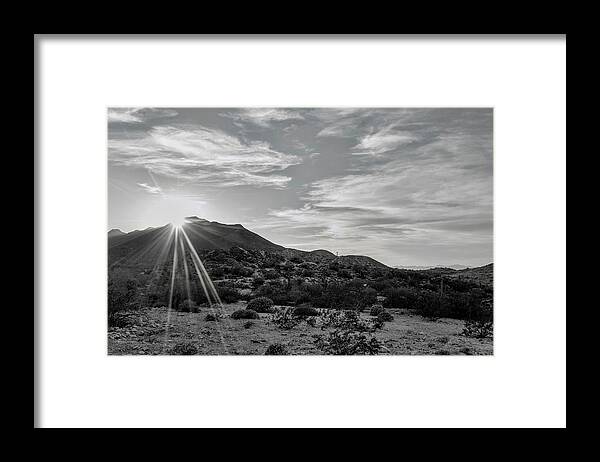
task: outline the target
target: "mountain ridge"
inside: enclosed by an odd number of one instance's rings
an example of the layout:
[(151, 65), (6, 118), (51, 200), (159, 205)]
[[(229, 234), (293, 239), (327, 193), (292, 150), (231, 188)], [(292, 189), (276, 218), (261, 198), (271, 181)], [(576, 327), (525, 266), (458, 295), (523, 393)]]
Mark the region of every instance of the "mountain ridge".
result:
[[(384, 268), (389, 267), (371, 257), (360, 255), (342, 255), (338, 256), (325, 249), (316, 249), (311, 251), (289, 248), (276, 244), (249, 230), (239, 223), (233, 224), (226, 224), (215, 221), (211, 221), (195, 216), (187, 216), (182, 226), (185, 233), (196, 250), (229, 250), (236, 247), (245, 249), (273, 251), (287, 253), (293, 256), (309, 256), (315, 258), (330, 260), (337, 259), (342, 261), (365, 264)], [(161, 250), (158, 241), (162, 238), (167, 237), (175, 226), (170, 223), (160, 227), (151, 227), (141, 230), (135, 230), (125, 233), (114, 227), (108, 234), (109, 262), (126, 259), (129, 255), (139, 257), (144, 256), (145, 261), (158, 257), (157, 251)]]

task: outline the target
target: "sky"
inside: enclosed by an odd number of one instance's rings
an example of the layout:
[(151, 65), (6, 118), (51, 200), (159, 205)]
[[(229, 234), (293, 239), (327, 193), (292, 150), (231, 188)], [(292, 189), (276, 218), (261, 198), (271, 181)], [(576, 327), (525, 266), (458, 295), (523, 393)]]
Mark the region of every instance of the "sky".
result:
[(493, 261), (493, 110), (489, 108), (108, 108), (108, 227), (129, 231), (180, 222), (183, 217), (193, 215), (212, 221), (231, 224), (239, 223), (275, 243), (303, 250), (327, 249), (335, 253), (368, 255), (390, 266), (483, 265)]

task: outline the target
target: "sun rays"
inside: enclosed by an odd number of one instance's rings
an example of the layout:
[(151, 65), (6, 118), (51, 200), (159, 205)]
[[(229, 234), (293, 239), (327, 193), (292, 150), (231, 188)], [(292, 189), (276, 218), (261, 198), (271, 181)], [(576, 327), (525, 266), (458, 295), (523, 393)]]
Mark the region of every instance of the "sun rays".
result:
[[(173, 247), (173, 253), (171, 273), (163, 349), (163, 353), (169, 341), (169, 331), (171, 320), (171, 313), (174, 308), (173, 304), (178, 272), (184, 277), (185, 292), (188, 300), (192, 300), (190, 284), (195, 275), (207, 300), (209, 309), (213, 315), (218, 320), (223, 318), (223, 306), (217, 290), (212, 281), (203, 263), (184, 228), (187, 220), (183, 219), (171, 223), (170, 232), (164, 245), (168, 248)], [(225, 354), (230, 353), (221, 328), (217, 320), (217, 328)], [(187, 260), (188, 256), (191, 260), (195, 274), (189, 266)], [(156, 271), (159, 261), (152, 272)], [(181, 273), (180, 266), (184, 269)]]

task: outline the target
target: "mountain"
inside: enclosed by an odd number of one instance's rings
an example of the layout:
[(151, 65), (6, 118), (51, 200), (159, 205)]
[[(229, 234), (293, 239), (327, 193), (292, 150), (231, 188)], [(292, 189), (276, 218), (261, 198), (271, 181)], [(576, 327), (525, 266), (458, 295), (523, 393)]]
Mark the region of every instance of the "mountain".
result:
[[(346, 263), (354, 263), (385, 268), (386, 266), (370, 257), (354, 255), (336, 257), (333, 253), (322, 249), (311, 251), (305, 251), (287, 248), (276, 244), (249, 230), (240, 224), (225, 224), (200, 218), (196, 216), (185, 217), (185, 223), (182, 227), (194, 248), (198, 251), (223, 250), (229, 250), (236, 248), (280, 253), (288, 257), (298, 257), (306, 261), (323, 260), (332, 260), (337, 258)], [(108, 260), (110, 267), (117, 263), (124, 266), (133, 267), (149, 267), (173, 254), (173, 239), (169, 239), (174, 229), (173, 225), (169, 224), (162, 227), (150, 228), (123, 233), (118, 230), (111, 230), (108, 235)]]
[(108, 232), (108, 238), (117, 236), (124, 235), (125, 233), (119, 229), (115, 228), (114, 228), (109, 231)]
[[(172, 255), (174, 239), (168, 239), (174, 231), (173, 225), (169, 224), (161, 227), (136, 230), (125, 234), (109, 233), (108, 240), (108, 256), (109, 266), (118, 263), (131, 267), (144, 266), (151, 266), (160, 259), (164, 259), (168, 255)], [(196, 250), (228, 250), (235, 247), (258, 250), (282, 251), (284, 247), (275, 244), (245, 228), (240, 224), (224, 224), (195, 217), (186, 217), (186, 223), (182, 226), (185, 233)], [(180, 239), (185, 239), (182, 234)]]
[(456, 271), (455, 275), (463, 279), (466, 279), (485, 284), (492, 285), (493, 283), (493, 263), (491, 263), (480, 267), (469, 268), (462, 270)]
[(382, 268), (386, 268), (387, 266), (370, 257), (366, 256), (358, 255), (346, 255), (337, 257), (339, 262), (346, 265), (364, 265), (374, 267)]
[(214, 221), (210, 221), (193, 216), (185, 218), (186, 222), (184, 229), (193, 245), (197, 249), (223, 249), (227, 250), (233, 247), (239, 247), (249, 249), (272, 250), (283, 250), (284, 247), (273, 243), (255, 233), (248, 230), (240, 224), (224, 224)]

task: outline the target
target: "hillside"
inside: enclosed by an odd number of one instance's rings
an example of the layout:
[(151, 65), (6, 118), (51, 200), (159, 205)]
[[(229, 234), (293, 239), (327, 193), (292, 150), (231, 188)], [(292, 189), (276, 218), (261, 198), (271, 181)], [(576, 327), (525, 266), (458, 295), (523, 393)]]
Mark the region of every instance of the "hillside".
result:
[[(274, 243), (247, 229), (242, 224), (225, 224), (200, 218), (195, 216), (186, 217), (186, 222), (182, 227), (196, 251), (200, 253), (207, 251), (241, 249), (280, 254), (287, 258), (292, 258), (303, 261), (314, 262), (328, 261), (337, 259), (345, 265), (364, 265), (382, 268), (388, 268), (384, 265), (368, 256), (352, 255), (336, 257), (333, 253), (323, 249), (309, 251), (287, 248)], [(109, 265), (119, 264), (120, 266), (141, 268), (151, 266), (168, 255), (173, 253), (172, 224), (157, 228), (150, 228), (124, 233), (119, 230), (111, 230), (108, 235)]]

